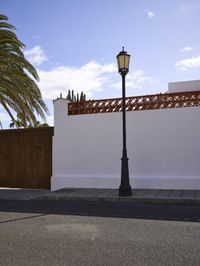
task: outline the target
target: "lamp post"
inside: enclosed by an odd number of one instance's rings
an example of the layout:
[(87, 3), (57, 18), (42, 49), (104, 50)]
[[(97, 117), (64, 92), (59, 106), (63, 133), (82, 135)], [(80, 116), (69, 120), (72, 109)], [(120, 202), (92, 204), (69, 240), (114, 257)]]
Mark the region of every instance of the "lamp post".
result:
[(121, 163), (121, 183), (119, 189), (119, 196), (124, 196), (124, 197), (133, 195), (132, 194), (132, 190), (129, 181), (129, 172), (128, 161), (126, 143), (126, 116), (125, 97), (125, 77), (129, 70), (129, 67), (130, 55), (125, 51), (123, 46), (122, 50), (117, 56), (118, 70), (122, 77), (122, 110), (123, 130), (123, 147)]

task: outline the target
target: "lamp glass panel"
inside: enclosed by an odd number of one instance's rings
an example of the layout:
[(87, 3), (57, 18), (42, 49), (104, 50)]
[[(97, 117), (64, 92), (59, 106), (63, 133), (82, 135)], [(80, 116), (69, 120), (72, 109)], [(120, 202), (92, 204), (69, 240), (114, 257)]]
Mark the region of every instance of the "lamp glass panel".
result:
[(117, 57), (118, 61), (118, 67), (119, 71), (121, 69), (127, 69), (127, 70), (129, 69), (129, 65), (130, 55), (126, 54), (122, 54)]
[(130, 55), (126, 54), (124, 57), (124, 68), (128, 70), (129, 68)]
[(120, 55), (119, 58), (119, 69), (124, 69), (125, 68), (125, 64), (126, 60), (125, 59), (125, 55)]

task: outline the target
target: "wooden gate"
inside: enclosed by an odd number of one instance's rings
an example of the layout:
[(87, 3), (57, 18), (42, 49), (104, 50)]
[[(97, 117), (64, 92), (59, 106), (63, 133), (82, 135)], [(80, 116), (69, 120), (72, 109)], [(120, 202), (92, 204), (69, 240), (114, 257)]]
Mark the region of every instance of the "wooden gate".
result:
[(27, 188), (50, 189), (50, 180), (52, 173), (52, 145), (53, 127), (49, 127), (45, 128), (19, 129), (0, 130), (0, 187), (21, 188)]

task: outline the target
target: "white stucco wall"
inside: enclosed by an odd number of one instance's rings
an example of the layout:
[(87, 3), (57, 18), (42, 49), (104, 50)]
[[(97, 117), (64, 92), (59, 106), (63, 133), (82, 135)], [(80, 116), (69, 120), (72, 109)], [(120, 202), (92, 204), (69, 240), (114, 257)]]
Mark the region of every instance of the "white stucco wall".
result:
[(200, 80), (190, 80), (192, 81), (188, 81), (172, 82), (168, 83), (168, 92), (171, 93), (181, 92), (190, 91), (199, 91), (200, 89)]
[[(188, 108), (184, 108), (142, 111), (127, 112), (127, 148), (129, 160), (129, 165), (130, 183), (133, 188), (150, 188), (173, 189), (200, 189), (200, 143), (199, 139), (200, 133), (200, 107), (192, 107)], [(54, 102), (55, 112), (54, 116), (55, 120), (53, 143), (53, 173), (51, 185), (52, 190), (55, 190), (66, 187), (77, 187), (118, 188), (120, 184), (121, 158), (122, 152), (122, 113), (107, 113), (97, 114), (68, 116), (68, 110), (67, 101), (63, 99), (59, 99)]]

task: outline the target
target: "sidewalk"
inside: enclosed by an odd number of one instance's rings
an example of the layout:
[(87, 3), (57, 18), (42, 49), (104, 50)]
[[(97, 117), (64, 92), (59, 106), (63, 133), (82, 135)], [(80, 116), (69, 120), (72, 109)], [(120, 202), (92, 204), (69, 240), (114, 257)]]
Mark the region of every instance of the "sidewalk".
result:
[(0, 200), (54, 200), (77, 201), (88, 201), (111, 202), (120, 202), (141, 203), (164, 204), (192, 205), (200, 205), (200, 190), (170, 190), (148, 189), (133, 189), (133, 195), (130, 197), (118, 197), (118, 189), (87, 189), (71, 188), (63, 189), (56, 191), (52, 192), (47, 190), (37, 189), (18, 189), (0, 188)]

